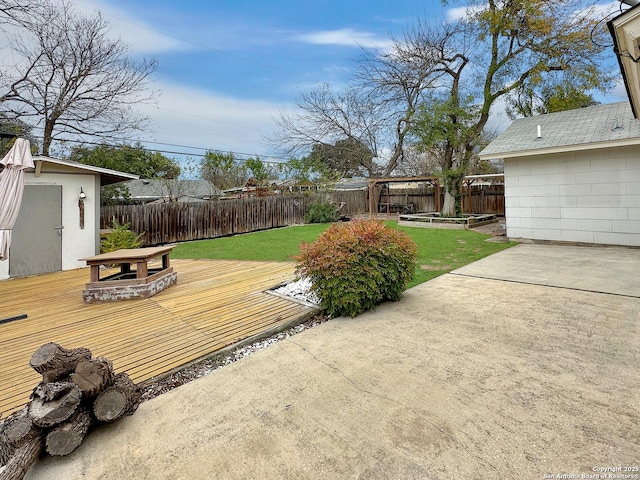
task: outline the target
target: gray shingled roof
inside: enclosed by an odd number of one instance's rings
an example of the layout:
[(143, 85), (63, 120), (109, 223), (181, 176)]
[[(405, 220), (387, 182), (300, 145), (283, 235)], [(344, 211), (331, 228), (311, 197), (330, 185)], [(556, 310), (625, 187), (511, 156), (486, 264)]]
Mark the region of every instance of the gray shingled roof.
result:
[[(526, 154), (535, 155), (558, 151), (568, 151), (582, 149), (595, 148), (617, 144), (622, 145), (640, 145), (640, 120), (634, 119), (629, 102), (619, 102), (524, 118), (517, 119), (479, 154), (482, 159), (504, 158)], [(541, 138), (537, 138), (537, 125), (541, 128)]]
[[(169, 196), (170, 193), (196, 198), (207, 198), (220, 195), (221, 191), (205, 180), (174, 180), (152, 179), (140, 179), (138, 180), (132, 180), (124, 183), (128, 188), (132, 199), (145, 200), (151, 200), (160, 199)], [(180, 182), (180, 185), (169, 188), (172, 182)]]

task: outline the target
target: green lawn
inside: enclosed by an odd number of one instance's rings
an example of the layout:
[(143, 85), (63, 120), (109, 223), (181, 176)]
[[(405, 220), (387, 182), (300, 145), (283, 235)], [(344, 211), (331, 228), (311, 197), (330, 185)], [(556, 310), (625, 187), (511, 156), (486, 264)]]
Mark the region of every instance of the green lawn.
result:
[[(172, 253), (172, 258), (223, 259), (277, 261), (292, 261), (291, 257), (297, 254), (301, 241), (312, 242), (327, 228), (327, 224), (314, 225), (296, 226), (215, 239), (183, 243), (176, 246)], [(395, 221), (391, 221), (386, 224), (405, 232), (418, 244), (418, 261), (415, 275), (409, 287), (419, 284), (452, 270), (509, 247), (515, 243), (509, 244), (486, 242), (487, 236), (473, 231), (465, 230), (452, 230), (409, 227), (399, 227)]]

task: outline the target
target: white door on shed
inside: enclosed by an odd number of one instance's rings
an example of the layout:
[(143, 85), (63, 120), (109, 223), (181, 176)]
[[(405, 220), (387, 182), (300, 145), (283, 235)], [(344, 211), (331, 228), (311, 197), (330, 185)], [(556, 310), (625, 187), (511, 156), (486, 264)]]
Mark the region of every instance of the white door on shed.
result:
[(62, 185), (25, 185), (21, 208), (13, 232), (9, 260), (9, 277), (18, 277), (60, 271), (62, 267)]

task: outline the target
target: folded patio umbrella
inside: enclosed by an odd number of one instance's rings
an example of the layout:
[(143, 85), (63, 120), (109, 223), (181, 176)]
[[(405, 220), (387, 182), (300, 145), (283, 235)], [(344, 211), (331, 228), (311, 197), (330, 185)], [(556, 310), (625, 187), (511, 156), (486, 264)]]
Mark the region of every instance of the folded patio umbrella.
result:
[(5, 167), (0, 173), (0, 260), (4, 260), (8, 259), (11, 240), (11, 233), (19, 212), (24, 188), (24, 170), (27, 168), (33, 168), (34, 166), (30, 150), (30, 145), (28, 140), (22, 138), (18, 138), (11, 149), (0, 163)]

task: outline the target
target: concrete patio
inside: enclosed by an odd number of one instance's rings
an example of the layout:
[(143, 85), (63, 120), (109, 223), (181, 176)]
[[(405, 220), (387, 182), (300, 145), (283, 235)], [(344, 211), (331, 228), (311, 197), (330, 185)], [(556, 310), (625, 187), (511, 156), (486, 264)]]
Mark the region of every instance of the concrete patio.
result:
[(637, 467), (640, 456), (640, 369), (640, 283), (640, 251), (620, 248), (520, 245), (408, 290), (400, 302), (388, 303), (358, 317), (334, 319), (141, 405), (133, 416), (95, 430), (71, 456), (39, 460), (26, 477), (30, 479), (237, 479), (256, 478), (337, 479), (410, 479), (579, 478), (615, 467)]

